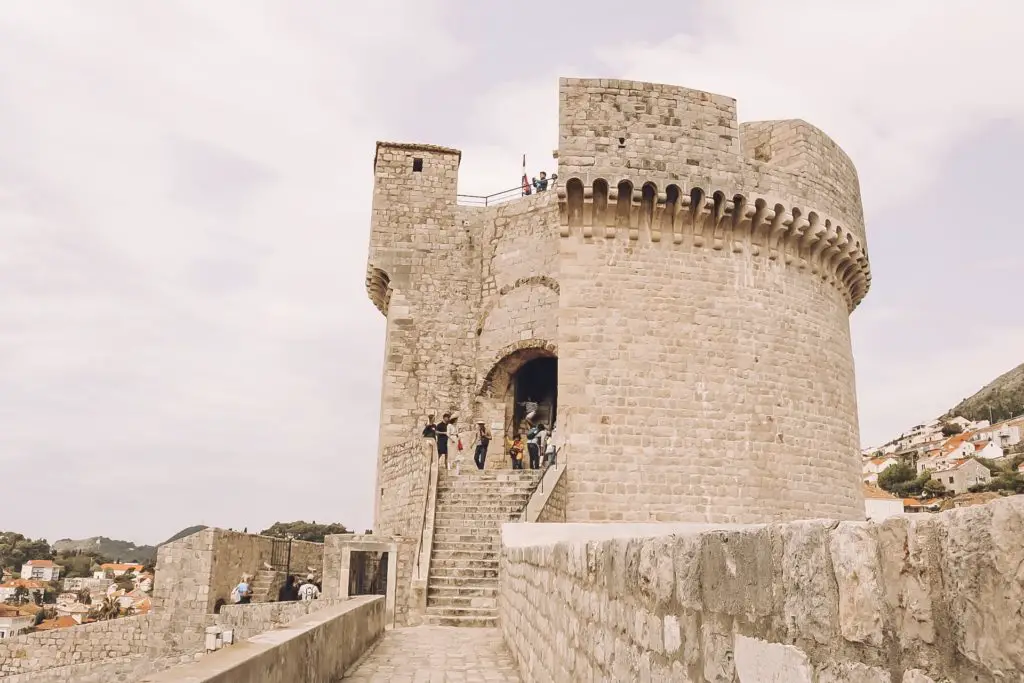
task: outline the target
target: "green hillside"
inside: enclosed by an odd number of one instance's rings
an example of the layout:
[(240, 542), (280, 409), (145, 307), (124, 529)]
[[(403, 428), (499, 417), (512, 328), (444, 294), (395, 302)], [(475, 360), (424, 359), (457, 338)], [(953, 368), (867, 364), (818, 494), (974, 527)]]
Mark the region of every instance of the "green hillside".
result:
[(993, 423), (1024, 413), (1024, 363), (998, 377), (969, 398), (963, 400), (949, 411), (949, 417), (960, 415), (971, 420), (986, 420), (991, 419)]

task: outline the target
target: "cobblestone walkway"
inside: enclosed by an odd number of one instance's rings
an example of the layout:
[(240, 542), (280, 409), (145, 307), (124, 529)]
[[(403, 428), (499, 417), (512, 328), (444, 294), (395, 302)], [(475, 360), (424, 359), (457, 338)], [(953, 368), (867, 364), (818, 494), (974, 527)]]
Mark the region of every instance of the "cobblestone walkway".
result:
[(502, 640), (499, 630), (494, 628), (468, 628), (437, 626), (419, 626), (388, 631), (373, 651), (343, 680), (362, 683), (430, 683), (459, 682), (464, 683), (521, 682), (520, 676)]

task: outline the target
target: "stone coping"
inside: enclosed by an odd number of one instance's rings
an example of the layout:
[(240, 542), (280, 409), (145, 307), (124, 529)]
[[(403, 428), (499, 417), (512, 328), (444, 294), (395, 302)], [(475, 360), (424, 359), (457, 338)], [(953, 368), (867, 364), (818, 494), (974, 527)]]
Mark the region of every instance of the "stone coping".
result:
[(553, 545), (563, 542), (576, 542), (599, 541), (626, 538), (650, 538), (674, 535), (696, 535), (711, 531), (733, 531), (758, 528), (765, 525), (751, 524), (719, 524), (683, 522), (617, 523), (540, 523), (510, 522), (502, 525), (502, 545), (509, 548)]
[(360, 596), (333, 607), (302, 617), (281, 628), (264, 633), (211, 654), (198, 661), (142, 678), (139, 683), (289, 683), (305, 680), (340, 680), (345, 673), (384, 631), (384, 596)]

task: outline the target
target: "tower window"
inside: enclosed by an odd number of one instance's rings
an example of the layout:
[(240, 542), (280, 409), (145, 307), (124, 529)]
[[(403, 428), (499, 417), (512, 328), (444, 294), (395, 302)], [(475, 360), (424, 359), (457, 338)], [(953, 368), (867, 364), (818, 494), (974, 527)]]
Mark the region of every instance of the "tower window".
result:
[(625, 146), (625, 138), (623, 137), (619, 137), (618, 140), (619, 144), (619, 148), (624, 148)]
[(423, 158), (413, 158), (413, 172), (422, 172), (423, 168)]

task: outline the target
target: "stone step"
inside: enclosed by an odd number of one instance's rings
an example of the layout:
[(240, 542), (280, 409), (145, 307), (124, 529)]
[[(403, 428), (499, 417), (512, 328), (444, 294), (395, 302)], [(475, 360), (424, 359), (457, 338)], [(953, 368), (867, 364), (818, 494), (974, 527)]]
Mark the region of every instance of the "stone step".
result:
[(455, 575), (456, 576), (465, 574), (466, 570), (488, 570), (497, 571), (500, 565), (499, 561), (496, 557), (493, 559), (481, 559), (453, 558), (433, 560), (431, 564), (432, 569), (436, 569), (439, 574)]
[(508, 495), (502, 496), (478, 494), (465, 495), (461, 494), (438, 495), (438, 503), (444, 505), (500, 510), (525, 505), (529, 500), (529, 495), (513, 496)]
[(496, 551), (489, 551), (467, 550), (456, 548), (446, 548), (438, 551), (431, 559), (432, 564), (439, 564), (463, 560), (469, 562), (475, 562), (486, 561), (498, 563), (501, 554)]
[(441, 598), (444, 597), (486, 597), (497, 598), (498, 587), (496, 581), (490, 584), (478, 583), (467, 583), (464, 585), (454, 585), (448, 584), (430, 585), (428, 582), (428, 598), (433, 597)]
[(431, 585), (475, 585), (485, 581), (496, 580), (498, 576), (498, 566), (490, 567), (464, 568), (457, 573), (453, 568), (436, 566), (432, 565), (428, 580), (428, 590)]
[(498, 625), (498, 618), (496, 614), (493, 616), (457, 616), (437, 615), (427, 613), (424, 618), (424, 623), (428, 625), (476, 628), (496, 628)]
[(468, 542), (461, 541), (455, 542), (441, 542), (435, 539), (433, 546), (434, 551), (441, 549), (446, 550), (455, 550), (459, 549), (483, 551), (489, 551), (499, 553), (501, 548), (499, 539)]
[(497, 607), (480, 607), (462, 606), (458, 607), (448, 606), (434, 606), (428, 605), (426, 609), (426, 614), (432, 616), (457, 617), (486, 617), (497, 616)]
[(427, 596), (427, 608), (470, 609), (497, 609), (497, 596), (473, 596), (469, 595), (433, 596)]
[(450, 548), (464, 544), (475, 544), (490, 541), (494, 547), (493, 552), (498, 552), (500, 548), (500, 536), (496, 531), (488, 534), (473, 533), (461, 531), (447, 531), (435, 530), (434, 535), (434, 547), (436, 548), (440, 545)]

